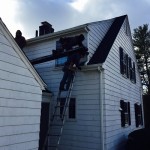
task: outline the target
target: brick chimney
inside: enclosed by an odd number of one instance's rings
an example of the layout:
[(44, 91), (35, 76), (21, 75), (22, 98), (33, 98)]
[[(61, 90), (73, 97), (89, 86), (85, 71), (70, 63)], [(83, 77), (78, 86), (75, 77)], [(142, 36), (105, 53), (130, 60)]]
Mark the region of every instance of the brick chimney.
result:
[(53, 29), (51, 24), (46, 21), (40, 23), (43, 25), (39, 26), (39, 36), (47, 34), (55, 32), (54, 31), (54, 29)]

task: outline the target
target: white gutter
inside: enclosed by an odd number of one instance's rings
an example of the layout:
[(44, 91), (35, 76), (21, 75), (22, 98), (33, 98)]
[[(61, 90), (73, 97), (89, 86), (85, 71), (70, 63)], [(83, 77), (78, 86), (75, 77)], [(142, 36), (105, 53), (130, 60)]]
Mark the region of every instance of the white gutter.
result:
[(51, 33), (43, 35), (33, 38), (27, 40), (27, 45), (34, 44), (32, 43), (37, 43), (47, 40), (51, 40), (56, 38), (60, 38), (61, 36), (64, 37), (62, 36), (67, 36), (74, 33), (81, 32), (88, 32), (89, 30), (87, 24), (79, 26), (64, 30), (55, 32), (53, 33)]
[(105, 136), (104, 125), (104, 109), (103, 105), (104, 97), (104, 81), (103, 83), (104, 79), (103, 81), (104, 75), (104, 68), (103, 70), (102, 66), (98, 66), (99, 76), (99, 102), (100, 106), (99, 104), (100, 108), (100, 130), (101, 138), (101, 142), (100, 147), (101, 145), (101, 150), (105, 150), (104, 137), (105, 139), (104, 134)]

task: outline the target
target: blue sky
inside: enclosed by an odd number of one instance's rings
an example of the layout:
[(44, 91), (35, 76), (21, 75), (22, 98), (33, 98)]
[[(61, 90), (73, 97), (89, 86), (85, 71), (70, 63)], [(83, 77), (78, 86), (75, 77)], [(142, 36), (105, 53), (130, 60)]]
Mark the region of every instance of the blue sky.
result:
[(90, 22), (99, 21), (104, 20), (123, 15), (128, 14), (131, 31), (135, 28), (141, 25), (145, 24), (149, 24), (150, 20), (150, 14), (149, 16), (150, 6), (150, 0), (2, 0), (0, 7), (0, 16), (14, 37), (17, 29), (20, 29), (25, 37), (27, 39), (35, 37), (35, 30), (37, 30), (43, 21), (48, 21), (53, 27), (57, 31), (58, 31), (72, 27)]

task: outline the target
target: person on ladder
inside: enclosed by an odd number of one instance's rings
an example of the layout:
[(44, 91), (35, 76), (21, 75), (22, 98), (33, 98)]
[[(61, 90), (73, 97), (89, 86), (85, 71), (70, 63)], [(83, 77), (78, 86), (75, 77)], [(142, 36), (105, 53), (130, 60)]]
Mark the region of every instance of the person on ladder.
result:
[(79, 51), (69, 56), (68, 57), (66, 62), (62, 70), (63, 70), (64, 74), (63, 73), (63, 77), (60, 83), (59, 90), (61, 91), (65, 91), (69, 90), (70, 84), (72, 80), (76, 70), (78, 69), (81, 70), (80, 63), (81, 58), (84, 57), (85, 53), (85, 52), (81, 50), (82, 51)]

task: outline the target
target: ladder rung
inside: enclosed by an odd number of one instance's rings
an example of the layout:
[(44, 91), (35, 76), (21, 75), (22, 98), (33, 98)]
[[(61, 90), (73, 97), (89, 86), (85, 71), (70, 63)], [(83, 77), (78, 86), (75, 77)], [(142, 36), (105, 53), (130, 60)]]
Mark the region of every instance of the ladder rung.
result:
[(63, 105), (65, 106), (55, 106), (55, 108), (59, 108), (70, 107), (67, 105)]
[(55, 145), (49, 145), (51, 146), (47, 146), (50, 147), (58, 147)]
[[(57, 96), (57, 102), (55, 106), (54, 107), (55, 110), (54, 111), (52, 116), (51, 116), (49, 128), (51, 128), (51, 130), (48, 130), (47, 136), (47, 140), (49, 135), (50, 138), (50, 135), (52, 140), (54, 139), (54, 141), (51, 141), (53, 143), (49, 143), (47, 147), (49, 148), (49, 147), (56, 149), (57, 149), (58, 145), (59, 145), (62, 134), (63, 126), (64, 126), (65, 118), (67, 115), (66, 113), (69, 107), (70, 98), (72, 90), (75, 77), (75, 73), (74, 76), (72, 80), (72, 84), (71, 82), (70, 87), (68, 91), (59, 91), (58, 95)], [(68, 92), (66, 96), (66, 101), (64, 106), (60, 105), (61, 96), (61, 92)], [(63, 113), (61, 115), (57, 113), (58, 108), (63, 108)], [(59, 119), (54, 117), (60, 117)], [(44, 146), (46, 143), (45, 141), (45, 143)]]
[(62, 134), (48, 134), (48, 136), (60, 136)]
[[(60, 120), (63, 117), (67, 116), (67, 115), (57, 115), (55, 114), (54, 116), (51, 117), (60, 117)], [(54, 120), (54, 118), (53, 118), (53, 120), (50, 120), (53, 121)], [(55, 119), (57, 119), (55, 118)]]
[(56, 124), (52, 124), (49, 126), (62, 126), (64, 125)]

